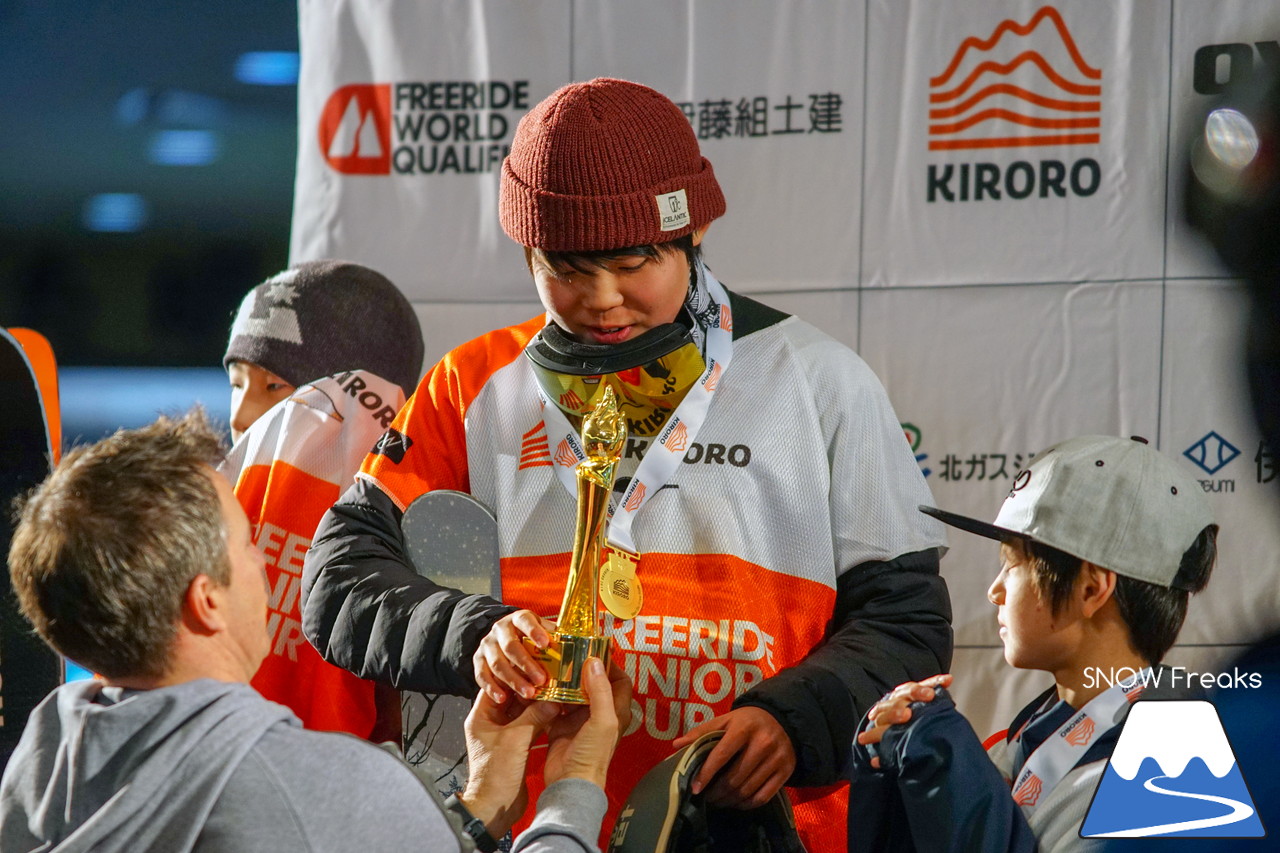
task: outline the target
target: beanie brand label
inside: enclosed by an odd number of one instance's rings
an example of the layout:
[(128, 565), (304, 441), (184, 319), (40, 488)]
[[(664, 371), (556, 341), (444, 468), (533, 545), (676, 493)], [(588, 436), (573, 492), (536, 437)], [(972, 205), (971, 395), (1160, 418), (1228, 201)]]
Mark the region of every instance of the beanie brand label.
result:
[(689, 225), (690, 217), (685, 189), (680, 189), (673, 192), (661, 194), (655, 197), (659, 213), (660, 225), (660, 230), (664, 232), (681, 229)]

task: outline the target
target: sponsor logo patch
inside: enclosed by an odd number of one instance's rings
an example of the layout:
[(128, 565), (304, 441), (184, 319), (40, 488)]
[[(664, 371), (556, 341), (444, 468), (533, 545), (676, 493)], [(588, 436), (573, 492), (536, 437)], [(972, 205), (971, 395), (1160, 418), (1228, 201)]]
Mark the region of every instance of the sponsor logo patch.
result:
[(413, 441), (408, 436), (394, 429), (388, 429), (380, 438), (371, 451), (372, 454), (384, 456), (394, 463), (399, 465), (403, 460)]
[(690, 224), (690, 215), (685, 189), (680, 189), (672, 192), (659, 195), (655, 197), (659, 214), (660, 230), (664, 232), (676, 230), (686, 227)]

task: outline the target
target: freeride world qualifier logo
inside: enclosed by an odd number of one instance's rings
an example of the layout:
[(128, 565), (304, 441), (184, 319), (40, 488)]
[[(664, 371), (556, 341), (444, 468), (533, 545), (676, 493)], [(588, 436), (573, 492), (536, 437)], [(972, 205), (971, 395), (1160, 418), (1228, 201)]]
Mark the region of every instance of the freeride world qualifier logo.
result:
[(1130, 712), (1081, 829), (1082, 838), (1185, 837), (1261, 837), (1266, 834), (1217, 712), (1209, 701), (1138, 701)]
[(317, 126), (318, 144), (325, 161), (335, 171), (349, 175), (432, 174), (476, 174), (497, 171), (507, 153), (517, 120), (529, 107), (529, 80), (455, 80), (437, 81), (350, 84), (337, 88), (328, 96)]

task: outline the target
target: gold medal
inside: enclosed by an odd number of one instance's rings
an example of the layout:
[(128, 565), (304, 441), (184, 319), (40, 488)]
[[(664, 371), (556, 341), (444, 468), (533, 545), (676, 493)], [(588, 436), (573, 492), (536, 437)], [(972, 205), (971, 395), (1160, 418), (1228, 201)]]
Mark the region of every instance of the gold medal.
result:
[(639, 555), (618, 548), (610, 545), (606, 553), (607, 566), (616, 572), (634, 577), (637, 575), (637, 567)]
[(643, 590), (636, 573), (638, 555), (610, 547), (607, 560), (601, 571), (599, 591), (600, 597), (607, 610), (619, 619), (628, 620), (634, 619), (640, 612), (643, 602)]
[(607, 610), (615, 616), (623, 621), (634, 619), (640, 612), (643, 602), (643, 590), (637, 577), (618, 571), (611, 564), (605, 566), (601, 573), (600, 588), (600, 597)]

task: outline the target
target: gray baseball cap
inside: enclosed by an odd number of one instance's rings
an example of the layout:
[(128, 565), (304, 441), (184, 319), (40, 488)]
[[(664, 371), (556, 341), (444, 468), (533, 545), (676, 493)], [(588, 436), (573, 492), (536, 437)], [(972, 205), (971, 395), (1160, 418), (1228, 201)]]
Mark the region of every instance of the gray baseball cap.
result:
[(1120, 574), (1164, 587), (1178, 586), (1175, 581), (1183, 555), (1207, 526), (1215, 524), (1203, 487), (1176, 462), (1148, 445), (1144, 439), (1103, 436), (1085, 436), (1064, 441), (1038, 453), (1029, 466), (1018, 474), (993, 524), (923, 505), (920, 510), (954, 527), (997, 540), (1019, 538), (1039, 542)]

